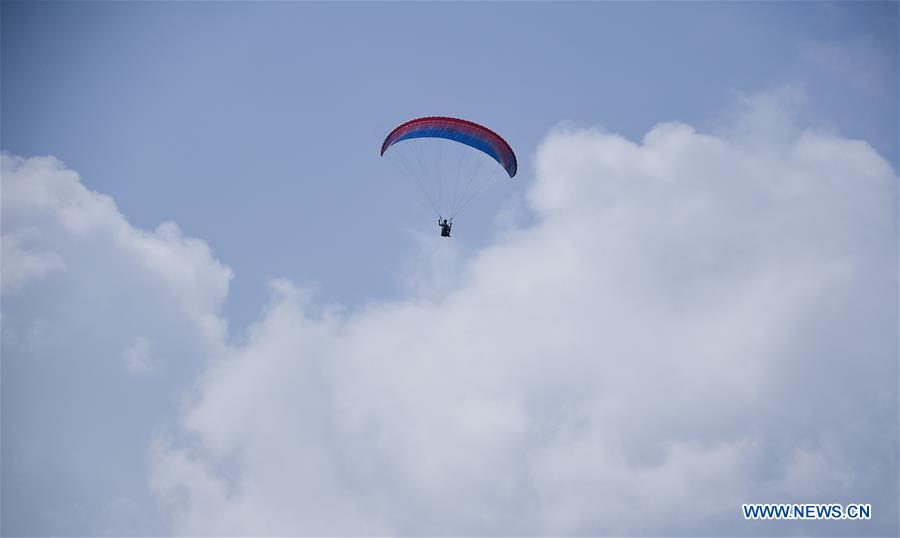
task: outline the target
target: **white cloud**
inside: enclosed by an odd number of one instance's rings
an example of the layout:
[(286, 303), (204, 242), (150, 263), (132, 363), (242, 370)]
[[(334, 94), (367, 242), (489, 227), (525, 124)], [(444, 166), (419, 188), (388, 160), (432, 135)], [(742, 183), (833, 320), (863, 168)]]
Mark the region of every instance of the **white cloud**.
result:
[(176, 411), (179, 400), (210, 358), (221, 354), (227, 329), (218, 311), (227, 294), (231, 271), (214, 259), (204, 242), (182, 236), (174, 224), (164, 224), (152, 233), (131, 227), (110, 198), (84, 188), (77, 174), (52, 157), (21, 158), (2, 153), (2, 169), (3, 397), (3, 535), (161, 534), (167, 528), (146, 485), (147, 449), (154, 435)]
[(23, 229), (14, 233), (4, 234), (2, 238), (2, 256), (0, 260), (3, 279), (2, 284), (4, 293), (13, 293), (18, 291), (29, 281), (42, 279), (52, 272), (65, 269), (65, 265), (60, 256), (53, 252), (29, 251), (22, 248), (22, 243), (40, 232), (36, 230)]
[(161, 359), (152, 355), (152, 343), (144, 337), (137, 337), (132, 345), (125, 350), (124, 357), (125, 367), (128, 372), (137, 375), (147, 374), (152, 372), (159, 367)]
[[(453, 280), (443, 273), (433, 287), (421, 281), (452, 254), (441, 251), (418, 263), (413, 289), (425, 290), (401, 302), (371, 305), (353, 314), (317, 313), (312, 300), (281, 282), (250, 339), (208, 370), (180, 426), (193, 440), (158, 444), (153, 485), (176, 513), (176, 529), (184, 533), (315, 534), (666, 534), (897, 533), (896, 174), (866, 143), (798, 129), (788, 132), (775, 98), (747, 100), (748, 114), (760, 114), (727, 137), (702, 134), (683, 124), (658, 124), (640, 144), (596, 130), (563, 128), (550, 133), (537, 152), (537, 178), (528, 197), (538, 220), (531, 228), (514, 230), (461, 266)], [(873, 502), (876, 519), (851, 525), (789, 522), (759, 528), (742, 521), (739, 505), (749, 502)], [(766, 130), (782, 133), (766, 143)]]
[[(109, 405), (140, 425), (132, 450), (145, 450), (160, 421), (172, 415), (173, 389), (195, 382), (177, 423), (151, 443), (149, 485), (172, 519), (173, 531), (188, 535), (561, 534), (599, 535), (886, 534), (897, 534), (897, 176), (867, 143), (795, 128), (772, 96), (748, 98), (744, 114), (756, 117), (716, 136), (680, 123), (659, 124), (638, 143), (597, 130), (564, 127), (551, 132), (536, 151), (536, 178), (526, 199), (536, 218), (528, 228), (507, 224), (502, 237), (467, 260), (451, 246), (432, 249), (425, 242), (408, 266), (410, 297), (400, 302), (372, 303), (352, 313), (317, 305), (315, 295), (287, 281), (272, 281), (272, 299), (244, 343), (229, 346), (219, 311), (231, 275), (200, 241), (183, 237), (173, 223), (147, 234), (128, 225), (109, 198), (88, 191), (56, 160), (3, 157), (3, 235), (33, 229), (41, 232), (15, 244), (19, 256), (58, 255), (58, 270), (32, 271), (4, 296), (4, 377), (54, 370), (86, 384), (59, 382), (4, 396), (4, 405), (50, 401), (52, 411), (21, 418), (51, 420), (47, 431), (63, 430), (61, 404), (73, 405), (86, 438), (102, 436), (113, 416), (95, 413)], [(874, 519), (869, 522), (749, 524), (740, 517), (741, 502), (872, 502)], [(98, 503), (102, 532), (120, 532), (129, 518), (157, 533), (140, 499), (122, 497), (120, 484), (109, 485)], [(6, 445), (10, 427), (24, 440), (35, 439), (22, 420), (4, 427), (4, 468), (25, 469), (4, 477), (4, 487), (36, 480), (34, 467), (7, 467), (31, 445)], [(71, 444), (43, 455), (66, 469), (69, 453), (90, 453), (88, 442), (73, 434), (60, 436)], [(79, 465), (113, 475), (110, 449)], [(158, 376), (129, 376), (122, 367), (122, 352), (135, 371), (148, 364)], [(45, 479), (83, 493), (81, 476)], [(136, 413), (150, 402), (159, 408), (153, 413)], [(8, 495), (4, 495), (4, 531), (8, 526)]]

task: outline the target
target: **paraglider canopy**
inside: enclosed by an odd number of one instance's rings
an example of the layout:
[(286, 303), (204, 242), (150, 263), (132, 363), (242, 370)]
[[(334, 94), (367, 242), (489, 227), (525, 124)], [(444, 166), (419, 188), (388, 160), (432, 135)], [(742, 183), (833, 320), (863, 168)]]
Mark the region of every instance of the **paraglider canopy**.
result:
[[(515, 177), (517, 170), (517, 159), (510, 145), (499, 135), (486, 127), (467, 120), (442, 116), (430, 116), (413, 119), (400, 124), (387, 135), (381, 147), (381, 155), (397, 163), (399, 168), (421, 191), (439, 218), (453, 218), (483, 190), (491, 184), (494, 177)], [(444, 237), (449, 237), (449, 230), (445, 231)]]
[(415, 138), (440, 138), (456, 141), (479, 150), (496, 160), (506, 171), (511, 179), (515, 176), (517, 171), (517, 159), (512, 149), (504, 139), (486, 127), (473, 122), (457, 118), (433, 116), (414, 119), (397, 126), (386, 138), (381, 149), (381, 156), (394, 144), (403, 140)]

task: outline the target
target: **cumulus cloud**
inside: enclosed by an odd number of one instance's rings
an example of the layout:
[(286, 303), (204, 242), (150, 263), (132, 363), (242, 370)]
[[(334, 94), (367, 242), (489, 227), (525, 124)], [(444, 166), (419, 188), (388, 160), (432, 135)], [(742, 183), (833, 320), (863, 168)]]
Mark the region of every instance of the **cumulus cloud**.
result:
[[(173, 511), (176, 529), (186, 534), (518, 534), (715, 535), (799, 533), (897, 534), (897, 176), (867, 143), (799, 129), (784, 137), (785, 118), (768, 98), (745, 103), (757, 116), (727, 137), (704, 134), (680, 122), (656, 125), (639, 143), (599, 130), (561, 127), (548, 135), (537, 151), (535, 180), (527, 198), (537, 218), (532, 227), (511, 230), (433, 286), (423, 285), (419, 270), (412, 297), (347, 313), (320, 308), (310, 296), (286, 281), (273, 283), (273, 299), (245, 344), (232, 348), (203, 377), (177, 431), (190, 436), (179, 442), (164, 436), (155, 444), (152, 486)], [(872, 521), (747, 523), (740, 514), (742, 502), (872, 502)], [(457, 255), (452, 252), (431, 252), (420, 268)]]
[[(563, 126), (548, 134), (535, 155), (535, 176), (526, 197), (534, 221), (525, 227), (508, 224), (494, 243), (466, 259), (452, 247), (422, 247), (408, 265), (409, 298), (346, 311), (317, 303), (315, 294), (289, 281), (273, 280), (271, 300), (242, 343), (228, 345), (219, 311), (231, 274), (200, 241), (183, 237), (172, 223), (148, 234), (130, 227), (107, 197), (88, 191), (57, 160), (4, 157), (3, 234), (40, 230), (14, 246), (17, 253), (57, 260), (53, 270), (31, 271), (4, 298), (4, 532), (11, 492), (22, 493), (41, 476), (35, 465), (10, 474), (32, 446), (15, 439), (9, 456), (8, 432), (28, 440), (25, 420), (8, 425), (6, 417), (53, 418), (62, 411), (22, 411), (33, 402), (77, 403), (72, 381), (47, 382), (38, 395), (9, 392), (10, 378), (81, 372), (123, 385), (94, 399), (100, 404), (157, 405), (159, 411), (142, 416), (143, 433), (174, 413), (173, 390), (193, 382), (175, 423), (158, 435), (142, 435), (131, 449), (149, 456), (148, 484), (176, 533), (191, 535), (587, 535), (896, 534), (898, 500), (897, 175), (866, 142), (795, 128), (771, 98), (745, 101), (753, 120), (714, 136), (680, 123), (659, 123), (638, 142), (599, 130)], [(739, 508), (743, 502), (871, 502), (874, 519), (864, 522), (744, 522)], [(123, 498), (110, 489), (100, 508), (103, 532), (125, 520), (147, 520), (142, 499)], [(66, 468), (70, 446), (43, 455)], [(135, 372), (152, 363), (154, 375), (129, 375), (123, 357)], [(173, 364), (193, 365), (174, 382)], [(153, 384), (168, 396), (138, 392)]]
[(109, 197), (86, 189), (77, 174), (52, 157), (22, 158), (2, 154), (2, 320), (3, 535), (125, 535), (162, 533), (168, 529), (146, 485), (148, 448), (157, 432), (173, 417), (181, 397), (211, 357), (221, 354), (227, 328), (218, 311), (227, 294), (231, 271), (215, 259), (204, 242), (183, 236), (174, 223), (165, 223), (152, 233), (131, 227)]
[(23, 249), (21, 245), (29, 236), (33, 236), (38, 232), (34, 230), (20, 230), (15, 233), (6, 234), (2, 236), (2, 265), (1, 269), (3, 276), (3, 292), (12, 293), (18, 291), (30, 280), (38, 280), (55, 271), (64, 269), (64, 264), (60, 256), (52, 252), (43, 252)]

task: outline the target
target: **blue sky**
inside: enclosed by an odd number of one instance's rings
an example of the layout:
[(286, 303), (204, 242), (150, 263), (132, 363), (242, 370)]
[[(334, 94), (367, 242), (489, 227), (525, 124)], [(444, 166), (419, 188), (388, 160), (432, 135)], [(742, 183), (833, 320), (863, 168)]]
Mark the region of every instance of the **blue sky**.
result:
[[(609, 493), (629, 490), (644, 503), (660, 501), (634, 482), (684, 498), (773, 501), (869, 502), (896, 515), (897, 484), (872, 470), (897, 466), (896, 304), (896, 207), (898, 155), (898, 4), (894, 2), (299, 3), (287, 2), (2, 2), (0, 144), (4, 154), (3, 534), (432, 534), (437, 528), (460, 534), (895, 534), (897, 521), (881, 519), (867, 526), (753, 527), (719, 506), (691, 523), (670, 505), (642, 518)], [(383, 137), (401, 121), (426, 114), (475, 119), (501, 133), (518, 153), (518, 177), (483, 193), (456, 222), (453, 241), (440, 243), (429, 208), (378, 152)], [(814, 417), (843, 380), (850, 384), (846, 412), (865, 417), (856, 431)], [(713, 407), (722, 412), (677, 430), (635, 411), (665, 407), (691, 414)], [(495, 470), (505, 489), (479, 488), (450, 452), (472, 453), (473, 470)], [(618, 472), (616, 447), (603, 443), (617, 427), (631, 432), (621, 447), (639, 447), (632, 472)], [(656, 385), (659, 368), (688, 386), (707, 375), (725, 388), (676, 391)], [(278, 445), (305, 454), (282, 473), (297, 479), (286, 485), (263, 462), (279, 460)], [(317, 408), (295, 419), (223, 424), (218, 416), (291, 418), (285, 410)], [(318, 502), (321, 509), (287, 515), (272, 499)], [(473, 503), (448, 520), (439, 507), (472, 490)], [(755, 435), (736, 435), (734, 424), (761, 416), (769, 422)], [(748, 489), (735, 490), (702, 473), (700, 460)], [(576, 499), (594, 496), (615, 507), (599, 518)], [(798, 424), (769, 415), (777, 405), (798, 407)], [(833, 369), (811, 380), (800, 375), (819, 360)], [(457, 394), (464, 394), (461, 414), (444, 413)], [(209, 506), (241, 515), (222, 524)], [(684, 370), (657, 361), (668, 348)], [(507, 470), (500, 464), (528, 453), (528, 462)], [(515, 343), (522, 328), (531, 328), (534, 341)], [(510, 326), (494, 336), (480, 334), (487, 325)], [(855, 374), (844, 373), (849, 356), (860, 362)], [(857, 453), (853, 439), (876, 435)]]
[[(284, 277), (317, 284), (324, 299), (350, 305), (398, 295), (395, 260), (408, 253), (409, 235), (397, 231), (432, 226), (414, 195), (377, 156), (381, 140), (394, 125), (412, 117), (438, 113), (476, 119), (504, 134), (520, 155), (522, 174), (509, 190), (520, 193), (531, 178), (534, 148), (550, 128), (564, 121), (604, 128), (636, 140), (658, 121), (684, 121), (702, 128), (713, 125), (739, 92), (750, 93), (785, 84), (801, 85), (809, 96), (801, 112), (813, 122), (833, 125), (848, 137), (866, 139), (897, 166), (897, 81), (887, 69), (896, 66), (896, 3), (774, 3), (416, 4), (225, 3), (221, 4), (9, 3), (4, 4), (3, 71), (3, 149), (21, 155), (54, 155), (82, 174), (87, 187), (112, 195), (129, 220), (146, 229), (172, 219), (188, 234), (200, 236), (236, 271), (226, 311), (238, 328), (253, 319), (266, 296), (265, 278)], [(464, 226), (479, 233), (459, 234), (460, 241), (477, 247), (489, 236), (490, 219), (510, 193), (499, 192), (468, 209)], [(812, 58), (816, 46), (834, 46), (847, 57), (841, 66), (827, 67)], [(875, 80), (859, 83), (848, 69), (868, 70)]]

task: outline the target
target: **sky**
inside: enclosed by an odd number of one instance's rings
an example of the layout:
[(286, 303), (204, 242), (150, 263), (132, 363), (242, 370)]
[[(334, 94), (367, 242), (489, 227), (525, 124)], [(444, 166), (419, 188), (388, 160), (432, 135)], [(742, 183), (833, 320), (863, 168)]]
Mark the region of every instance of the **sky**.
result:
[[(2, 265), (2, 534), (11, 536), (266, 535), (614, 535), (619, 536), (898, 535), (898, 165), (898, 6), (896, 2), (447, 3), (3, 2), (0, 6), (0, 110)], [(457, 116), (487, 125), (507, 139), (519, 158), (519, 175), (492, 184), (455, 220), (452, 240), (439, 238), (431, 210), (379, 150), (386, 133), (406, 119), (427, 115)], [(746, 502), (871, 503), (869, 521), (745, 521), (739, 508)]]

